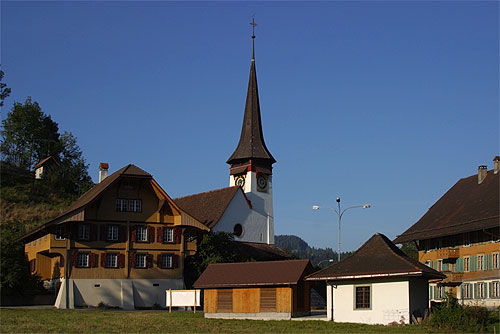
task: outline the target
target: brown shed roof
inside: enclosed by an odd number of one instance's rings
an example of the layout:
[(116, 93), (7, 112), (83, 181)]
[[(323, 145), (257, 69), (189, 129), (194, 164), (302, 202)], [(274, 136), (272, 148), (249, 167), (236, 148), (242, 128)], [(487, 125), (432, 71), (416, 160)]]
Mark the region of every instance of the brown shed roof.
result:
[(478, 176), (474, 175), (460, 180), (439, 199), (425, 214), (422, 218), (394, 240), (395, 243), (401, 243), (414, 240), (420, 240), (478, 230), (500, 226), (500, 173), (495, 174), (494, 171), (488, 171), (486, 177), (482, 183), (478, 185)]
[(194, 284), (194, 288), (219, 288), (242, 287), (251, 287), (275, 285), (292, 285), (296, 284), (306, 275), (313, 271), (310, 261), (306, 260), (269, 261), (263, 262), (252, 262), (230, 263), (210, 264)]
[(221, 218), (233, 198), (238, 191), (242, 191), (239, 186), (234, 186), (232, 187), (228, 187), (191, 195), (174, 199), (174, 202), (181, 208), (208, 227), (213, 228)]
[(400, 277), (418, 276), (430, 278), (444, 278), (444, 275), (425, 265), (417, 261), (410, 258), (396, 246), (383, 234), (378, 233), (374, 235), (352, 255), (330, 266), (307, 277), (307, 280), (345, 280), (375, 278)]

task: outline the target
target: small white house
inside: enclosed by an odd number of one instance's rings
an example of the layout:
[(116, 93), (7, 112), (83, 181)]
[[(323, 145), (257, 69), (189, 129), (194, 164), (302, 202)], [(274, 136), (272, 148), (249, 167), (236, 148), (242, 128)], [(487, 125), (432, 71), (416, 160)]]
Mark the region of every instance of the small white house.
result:
[(327, 313), (328, 319), (338, 322), (346, 322), (372, 324), (388, 324), (392, 323), (409, 324), (413, 316), (422, 318), (428, 306), (428, 279), (443, 279), (444, 275), (407, 256), (384, 235), (378, 233), (373, 236), (351, 256), (346, 258), (341, 261), (311, 275), (305, 279), (310, 281), (323, 280), (327, 282)]

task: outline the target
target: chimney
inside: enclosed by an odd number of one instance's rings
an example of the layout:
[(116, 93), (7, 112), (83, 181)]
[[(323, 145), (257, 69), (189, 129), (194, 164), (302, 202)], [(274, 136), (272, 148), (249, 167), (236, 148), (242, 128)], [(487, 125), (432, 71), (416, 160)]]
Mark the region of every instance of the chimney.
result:
[(478, 166), (478, 184), (481, 184), (483, 182), (487, 175), (487, 166), (485, 165), (482, 165)]
[(100, 163), (99, 168), (99, 183), (101, 183), (108, 175), (109, 164), (107, 163)]
[(500, 168), (500, 156), (495, 156), (493, 160), (494, 162), (494, 174), (497, 174), (499, 172)]

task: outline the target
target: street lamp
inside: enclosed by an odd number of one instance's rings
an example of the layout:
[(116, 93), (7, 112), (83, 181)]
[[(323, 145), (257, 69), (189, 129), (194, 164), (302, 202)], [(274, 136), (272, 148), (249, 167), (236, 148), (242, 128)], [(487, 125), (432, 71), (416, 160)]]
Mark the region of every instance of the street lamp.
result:
[(343, 215), (347, 210), (355, 208), (361, 208), (366, 209), (371, 207), (371, 205), (370, 204), (366, 204), (355, 206), (349, 207), (343, 210), (341, 210), (340, 197), (336, 197), (336, 201), (338, 204), (338, 210), (331, 207), (325, 207), (316, 205), (312, 206), (313, 211), (314, 210), (319, 210), (320, 208), (324, 208), (332, 210), (338, 215), (338, 261), (342, 260), (341, 259), (341, 220)]

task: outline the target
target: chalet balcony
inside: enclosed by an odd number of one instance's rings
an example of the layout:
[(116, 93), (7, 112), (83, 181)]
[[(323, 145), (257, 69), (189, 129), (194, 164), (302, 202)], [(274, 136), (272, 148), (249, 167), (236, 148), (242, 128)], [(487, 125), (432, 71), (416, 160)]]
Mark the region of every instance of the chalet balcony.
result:
[(457, 248), (445, 248), (443, 249), (438, 249), (437, 252), (437, 257), (443, 259), (455, 259), (459, 258), (459, 249)]

